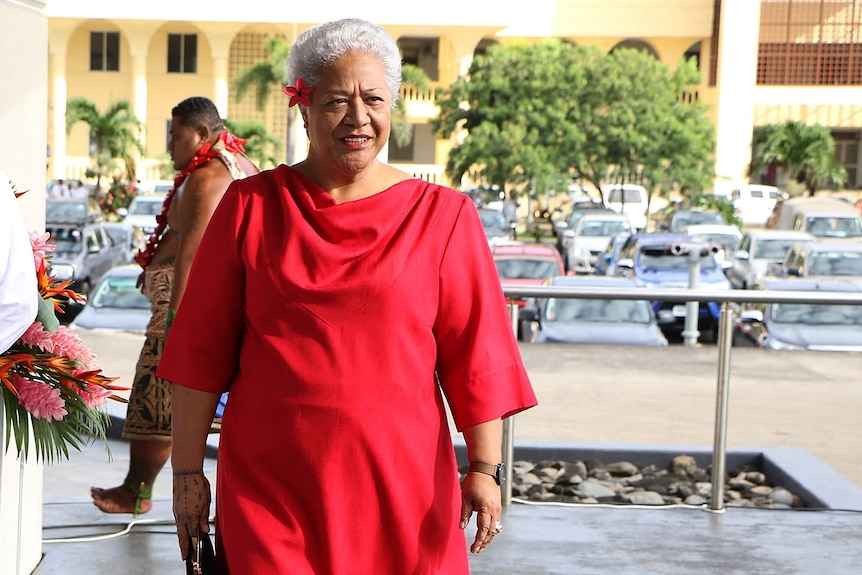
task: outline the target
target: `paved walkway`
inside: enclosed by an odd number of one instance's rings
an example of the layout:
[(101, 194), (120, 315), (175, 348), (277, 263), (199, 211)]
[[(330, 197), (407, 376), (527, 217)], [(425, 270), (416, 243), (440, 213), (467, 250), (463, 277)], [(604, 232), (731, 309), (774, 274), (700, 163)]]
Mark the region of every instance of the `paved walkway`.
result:
[[(484, 554), (470, 557), (473, 575), (603, 573), (628, 574), (785, 574), (818, 572), (838, 575), (858, 573), (862, 560), (862, 513), (833, 511), (773, 511), (731, 508), (719, 515), (699, 508), (607, 508), (596, 506), (541, 506), (516, 503), (506, 511), (504, 532)], [(524, 345), (523, 355), (541, 403), (515, 420), (516, 443), (578, 444), (713, 445), (717, 354), (715, 347), (652, 349)], [(862, 386), (856, 381), (862, 371), (862, 354), (782, 353), (735, 348), (732, 355), (728, 450), (792, 446), (805, 449), (862, 488), (862, 460), (858, 456)], [(170, 484), (167, 473), (155, 484), (155, 509), (127, 535), (103, 540), (43, 544), (45, 557), (35, 575), (109, 572), (120, 569), (127, 575), (184, 572), (177, 553), (170, 511)], [(117, 485), (128, 464), (128, 445), (112, 439), (113, 462), (108, 461), (103, 449), (95, 445), (63, 464), (45, 467), (44, 539), (77, 538), (121, 531), (131, 520), (130, 516), (105, 516), (89, 503), (89, 485)], [(135, 336), (90, 334), (85, 339), (98, 354), (100, 367), (128, 382), (141, 339)]]

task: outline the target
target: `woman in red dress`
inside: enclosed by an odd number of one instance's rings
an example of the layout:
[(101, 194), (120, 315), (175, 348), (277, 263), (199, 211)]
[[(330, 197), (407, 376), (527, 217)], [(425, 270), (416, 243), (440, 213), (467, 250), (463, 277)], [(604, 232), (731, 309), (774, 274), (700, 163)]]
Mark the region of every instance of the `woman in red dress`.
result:
[[(387, 574), (468, 574), (464, 529), (475, 511), (477, 531), (469, 550), (479, 552), (493, 540), (501, 511), (500, 489), (492, 473), (501, 459), (500, 420), (537, 404), (515, 341), (497, 274), (476, 209), (466, 194), (416, 179), (377, 160), (389, 138), (391, 110), (400, 89), (400, 56), (396, 43), (381, 27), (351, 18), (321, 25), (299, 35), (287, 61), (291, 106), (298, 102), (309, 140), (308, 158), (292, 167), (284, 166), (233, 183), (214, 215), (201, 244), (158, 373), (173, 382), (174, 508), (182, 556), (186, 557), (188, 534), (209, 529), (210, 486), (202, 471), (207, 434), (220, 393), (231, 391), (221, 430), (217, 470), (216, 541), (221, 573), (288, 573), (296, 575)], [(466, 442), (471, 471), (460, 485), (444, 402)]]

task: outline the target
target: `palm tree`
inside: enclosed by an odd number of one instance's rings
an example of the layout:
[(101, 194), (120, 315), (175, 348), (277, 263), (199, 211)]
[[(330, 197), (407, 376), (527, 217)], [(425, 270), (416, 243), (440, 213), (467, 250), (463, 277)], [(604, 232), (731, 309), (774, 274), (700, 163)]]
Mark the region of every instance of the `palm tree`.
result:
[(255, 161), (261, 169), (274, 168), (278, 163), (277, 156), (280, 146), (280, 140), (268, 131), (264, 123), (249, 120), (233, 121), (224, 118), (225, 125), (235, 136), (249, 140), (244, 145), (248, 157)]
[(840, 189), (848, 183), (848, 174), (835, 156), (835, 142), (831, 133), (826, 127), (819, 125), (808, 125), (799, 121), (789, 120), (783, 124), (766, 126), (755, 133), (753, 144), (757, 149), (751, 168), (753, 172), (770, 165), (782, 167), (797, 175), (797, 182), (805, 184), (808, 194), (813, 196), (821, 183), (830, 179), (834, 189)]
[[(259, 110), (264, 110), (274, 87), (280, 89), (286, 81), (286, 74), (283, 63), (289, 54), (290, 46), (284, 39), (275, 37), (265, 39), (265, 50), (270, 59), (259, 61), (239, 74), (235, 80), (236, 101), (240, 103), (252, 86), (256, 88), (256, 105)], [(400, 97), (392, 114), (391, 130), (397, 144), (403, 146), (409, 144), (413, 135), (413, 128), (407, 118), (406, 110)], [(424, 91), (430, 87), (431, 80), (422, 69), (405, 63), (402, 67), (402, 84)], [(288, 126), (286, 160), (288, 164), (295, 163), (296, 156), (293, 144), (297, 127), (296, 112), (291, 109), (288, 113)]]
[(142, 123), (134, 116), (129, 101), (121, 100), (113, 104), (102, 114), (94, 103), (86, 98), (79, 97), (68, 100), (66, 111), (66, 130), (68, 134), (77, 122), (86, 122), (90, 129), (90, 137), (95, 143), (95, 153), (91, 153), (91, 158), (94, 162), (97, 181), (97, 189), (100, 189), (102, 178), (106, 176), (113, 160), (119, 160), (123, 162), (128, 181), (135, 182), (136, 166), (134, 152), (140, 155), (145, 153), (139, 138)]

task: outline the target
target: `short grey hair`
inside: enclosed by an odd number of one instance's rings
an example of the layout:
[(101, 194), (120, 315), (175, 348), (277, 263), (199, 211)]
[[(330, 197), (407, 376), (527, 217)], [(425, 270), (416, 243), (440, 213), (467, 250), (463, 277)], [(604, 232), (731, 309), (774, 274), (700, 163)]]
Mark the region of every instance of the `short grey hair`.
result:
[(352, 18), (327, 22), (302, 32), (295, 41), (284, 64), (287, 75), (287, 86), (295, 86), (297, 77), (301, 77), (306, 85), (315, 86), (323, 69), (351, 51), (363, 51), (378, 57), (384, 69), (387, 83), (392, 96), (391, 107), (395, 107), (399, 93), (402, 76), (401, 69), (401, 56), (396, 42), (388, 32), (376, 24), (361, 19)]

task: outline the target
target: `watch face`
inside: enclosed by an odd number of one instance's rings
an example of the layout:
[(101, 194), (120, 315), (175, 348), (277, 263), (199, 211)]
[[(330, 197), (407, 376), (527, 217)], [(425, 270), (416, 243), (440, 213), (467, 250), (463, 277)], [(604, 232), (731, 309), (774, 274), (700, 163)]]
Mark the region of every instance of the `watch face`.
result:
[(495, 474), (495, 478), (498, 485), (502, 485), (505, 480), (505, 467), (504, 463), (501, 463), (496, 466)]

